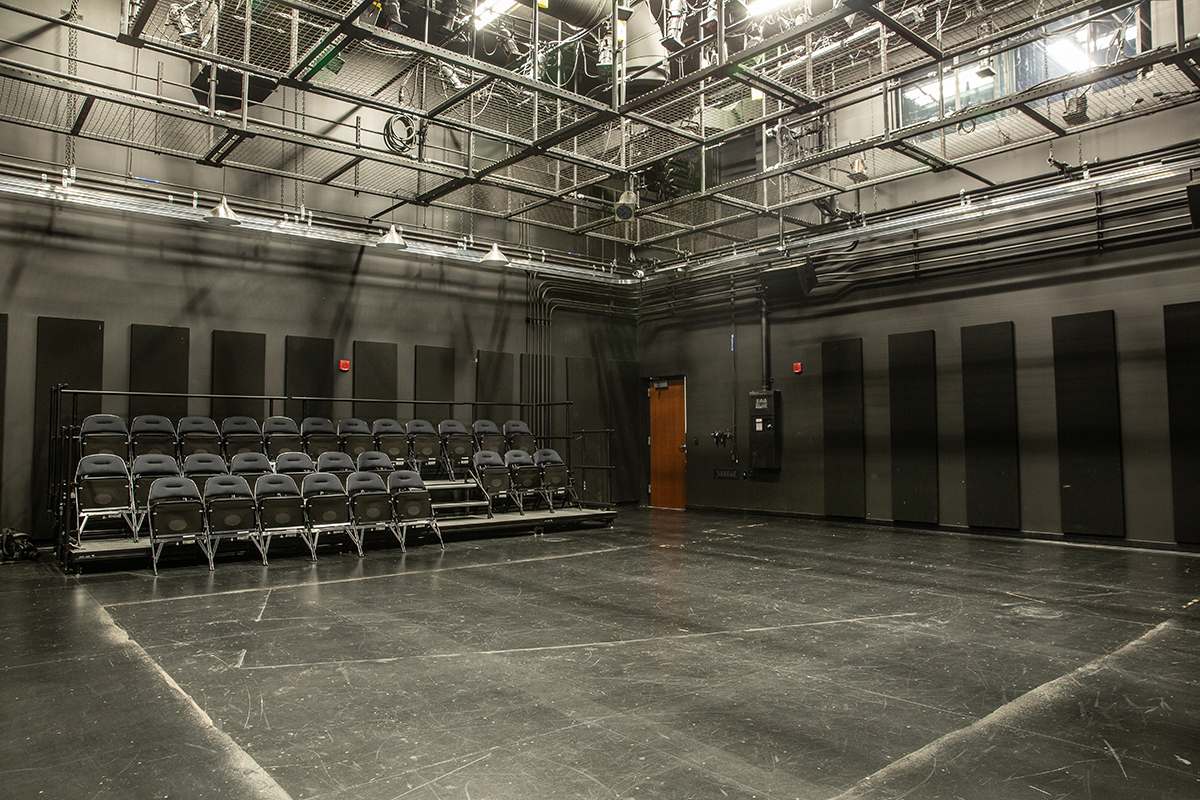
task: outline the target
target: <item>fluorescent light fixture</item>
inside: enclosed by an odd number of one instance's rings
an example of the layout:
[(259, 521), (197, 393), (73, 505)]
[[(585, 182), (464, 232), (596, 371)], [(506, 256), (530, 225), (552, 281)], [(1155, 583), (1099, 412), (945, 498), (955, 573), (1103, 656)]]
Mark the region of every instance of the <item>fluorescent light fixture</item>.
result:
[(474, 24), (475, 30), (481, 30), (502, 14), (508, 14), (517, 7), (520, 3), (515, 0), (486, 0), (477, 7)]
[(376, 243), (376, 247), (385, 250), (399, 250), (406, 249), (408, 246), (401, 234), (401, 230), (392, 224), (387, 232), (382, 235)]
[(226, 197), (222, 196), (218, 205), (208, 212), (203, 218), (205, 222), (216, 225), (228, 227), (241, 224), (241, 219), (228, 205)]
[(481, 259), (480, 263), (492, 265), (504, 265), (508, 264), (509, 260), (499, 249), (498, 244), (494, 243), (488, 253)]

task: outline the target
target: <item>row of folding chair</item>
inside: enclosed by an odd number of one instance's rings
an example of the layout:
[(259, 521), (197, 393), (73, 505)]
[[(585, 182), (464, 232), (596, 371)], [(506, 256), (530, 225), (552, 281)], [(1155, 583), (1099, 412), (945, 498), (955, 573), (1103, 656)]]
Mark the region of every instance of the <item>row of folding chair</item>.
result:
[(202, 490), (192, 478), (164, 477), (153, 481), (148, 494), (152, 565), (154, 572), (165, 544), (194, 542), (203, 550), (212, 571), (217, 547), (222, 539), (248, 539), (254, 544), (266, 566), (272, 538), (296, 535), (306, 544), (314, 561), (321, 533), (345, 534), (362, 557), (365, 534), (372, 529), (388, 530), (398, 541), (405, 553), (407, 533), (411, 528), (426, 528), (435, 534), (444, 551), (444, 542), (433, 511), (429, 492), (418, 474), (403, 469), (389, 474), (386, 480), (378, 472), (352, 472), (344, 482), (334, 475), (316, 472), (304, 476), (299, 488), (291, 475), (270, 473), (258, 477), (252, 487), (242, 475), (210, 476)]
[(534, 505), (540, 499), (544, 499), (550, 512), (554, 513), (554, 496), (562, 496), (562, 507), (570, 501), (578, 507), (583, 508), (574, 488), (574, 479), (568, 467), (555, 450), (546, 447), (532, 454), (520, 449), (508, 450), (502, 458), (496, 451), (481, 450), (472, 456), (472, 469), (476, 480), (488, 502), (489, 517), (493, 515), (497, 500), (514, 501), (520, 513), (524, 515), (526, 501), (531, 500)]
[(80, 455), (117, 455), (131, 463), (142, 455), (171, 455), (181, 461), (194, 454), (223, 454), (227, 459), (242, 453), (262, 453), (273, 461), (286, 452), (304, 452), (314, 459), (327, 452), (344, 452), (354, 457), (366, 451), (382, 451), (394, 460), (406, 460), (414, 470), (443, 467), (452, 480), (456, 470), (469, 467), (472, 453), (482, 450), (504, 451), (510, 449), (534, 450), (536, 439), (522, 420), (506, 420), (503, 430), (490, 420), (476, 420), (470, 430), (458, 420), (443, 420), (436, 428), (426, 420), (415, 419), (403, 424), (393, 419), (378, 419), (370, 426), (359, 418), (340, 419), (336, 428), (328, 418), (309, 417), (299, 424), (287, 416), (268, 417), (260, 427), (255, 418), (240, 416), (225, 418), (220, 427), (210, 418), (198, 416), (183, 417), (175, 427), (167, 417), (152, 415), (136, 416), (127, 429), (122, 418), (108, 413), (87, 416), (80, 428)]

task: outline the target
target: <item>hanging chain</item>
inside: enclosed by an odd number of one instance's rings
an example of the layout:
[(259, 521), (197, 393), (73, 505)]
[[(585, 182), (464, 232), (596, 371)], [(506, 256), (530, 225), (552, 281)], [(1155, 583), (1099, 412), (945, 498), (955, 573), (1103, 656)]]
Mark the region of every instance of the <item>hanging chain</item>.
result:
[[(78, 43), (78, 31), (72, 26), (68, 31), (68, 74), (73, 77), (77, 75)], [(67, 168), (74, 168), (76, 161), (75, 135), (68, 134), (65, 145), (65, 159)], [(73, 126), (76, 119), (76, 111), (77, 95), (70, 92), (68, 103), (68, 116)], [(72, 0), (68, 17), (68, 21), (73, 23), (79, 21), (78, 0)]]

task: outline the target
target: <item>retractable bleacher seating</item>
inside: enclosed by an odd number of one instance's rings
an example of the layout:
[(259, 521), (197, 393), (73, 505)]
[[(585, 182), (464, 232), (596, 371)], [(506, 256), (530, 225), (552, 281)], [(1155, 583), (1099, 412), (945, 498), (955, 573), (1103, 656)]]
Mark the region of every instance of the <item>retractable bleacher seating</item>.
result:
[(258, 422), (251, 417), (239, 416), (233, 416), (224, 419), (221, 426), (222, 446), (225, 457), (231, 461), (236, 454), (253, 453), (263, 454), (262, 434)]
[(358, 455), (357, 462), (357, 471), (362, 472), (374, 472), (386, 475), (393, 471), (394, 465), (391, 459), (384, 453), (377, 451), (367, 451)]
[(329, 452), (340, 452), (340, 441), (333, 425), (329, 419), (317, 417), (309, 417), (302, 420), (300, 428), (303, 448), (311, 458), (318, 459), (323, 454)]
[(220, 432), (214, 420), (203, 416), (187, 416), (180, 419), (177, 428), (177, 434), (180, 457), (184, 459), (194, 454), (222, 454)]
[(299, 486), (306, 476), (317, 471), (311, 458), (303, 452), (290, 451), (281, 453), (275, 460), (274, 471), (278, 474), (290, 475)]
[(317, 459), (316, 465), (318, 473), (325, 473), (335, 475), (340, 481), (344, 488), (347, 476), (356, 471), (355, 461), (347, 454), (340, 451), (323, 452)]
[(203, 496), (206, 484), (210, 477), (228, 474), (228, 466), (222, 457), (214, 453), (192, 453), (184, 458), (182, 473), (184, 477), (188, 477), (196, 483), (198, 488)]
[(394, 461), (402, 462), (407, 460), (408, 454), (408, 440), (404, 425), (394, 419), (382, 418), (374, 421), (372, 425), (372, 432), (374, 439), (373, 449), (384, 453)]
[(78, 524), (76, 530), (77, 536), (81, 536), (89, 522), (94, 519), (121, 519), (133, 532), (135, 522), (130, 477), (124, 459), (113, 454), (95, 454), (84, 456), (78, 463), (75, 475), (75, 495)]
[(425, 528), (431, 530), (437, 537), (443, 551), (445, 548), (444, 541), (434, 515), (430, 494), (420, 476), (415, 471), (399, 470), (391, 474), (388, 479), (388, 488), (393, 504), (393, 531), (400, 543), (402, 552), (406, 549), (407, 531), (411, 528)]
[(472, 436), (464, 424), (458, 420), (448, 419), (439, 423), (438, 430), (441, 442), (441, 455), (446, 472), (450, 480), (455, 480), (458, 473), (469, 472), (474, 449)]
[[(267, 563), (267, 553), (273, 538), (288, 536), (305, 536), (306, 526), (301, 494), (293, 478), (287, 475), (265, 474), (255, 481), (254, 496), (257, 507), (259, 524), (258, 530), (264, 562)], [(315, 549), (310, 546), (312, 560), (316, 560)]]
[(519, 450), (531, 453), (537, 449), (535, 438), (525, 421), (513, 419), (505, 422), (503, 427), (507, 450)]
[(475, 452), (490, 451), (498, 454), (504, 452), (508, 449), (505, 436), (495, 422), (487, 419), (481, 419), (475, 421), (472, 425)]
[(81, 456), (100, 455), (113, 455), (125, 460), (129, 457), (129, 436), (127, 427), (123, 419), (113, 414), (97, 414), (86, 417), (82, 422), (79, 435)]
[(533, 454), (533, 461), (541, 469), (541, 484), (550, 507), (553, 511), (553, 497), (561, 492), (563, 499), (561, 507), (565, 507), (568, 500), (572, 500), (576, 507), (582, 509), (582, 504), (574, 489), (574, 479), (569, 469), (556, 450), (549, 448), (538, 449)]
[(391, 497), (381, 474), (377, 472), (359, 471), (347, 477), (346, 488), (349, 499), (350, 521), (356, 543), (361, 548), (366, 532), (372, 530), (383, 529), (393, 533), (393, 514)]
[(168, 543), (194, 542), (201, 548), (208, 560), (209, 570), (213, 569), (213, 551), (208, 540), (203, 499), (196, 485), (191, 479), (180, 477), (162, 477), (155, 480), (148, 490), (148, 511), (153, 573), (157, 575), (157, 564), (163, 548)]
[(177, 441), (175, 428), (167, 417), (158, 415), (139, 415), (133, 419), (129, 427), (130, 458), (135, 460), (141, 455), (165, 455), (175, 458), (177, 454)]
[(411, 470), (421, 474), (422, 470), (431, 468), (436, 471), (441, 457), (441, 439), (437, 431), (429, 421), (419, 419), (409, 420), (405, 427), (408, 440), (408, 463)]
[(276, 461), (281, 454), (286, 453), (303, 452), (302, 437), (299, 429), (294, 420), (285, 416), (272, 416), (264, 420), (262, 427), (263, 440), (266, 454), (272, 462)]
[(211, 477), (207, 482), (203, 491), (210, 551), (214, 554), (220, 541), (248, 539), (254, 543), (260, 554), (263, 565), (267, 563), (267, 555), (259, 532), (257, 508), (251, 488), (245, 478), (237, 475), (220, 475)]
[(506, 501), (511, 498), (511, 479), (510, 472), (503, 459), (499, 454), (493, 451), (483, 450), (474, 454), (472, 461), (474, 476), (488, 503), (488, 518), (493, 517), (496, 510), (496, 500), (503, 497)]
[(527, 452), (519, 449), (506, 451), (503, 461), (510, 471), (511, 483), (511, 495), (516, 501), (521, 514), (525, 514), (525, 502), (527, 498), (533, 498), (535, 502), (538, 497), (542, 496), (541, 471)]
[(156, 480), (166, 477), (179, 477), (180, 473), (178, 464), (173, 457), (162, 454), (143, 454), (135, 458), (130, 470), (130, 476), (133, 488), (134, 508), (134, 541), (138, 540), (138, 532), (148, 512), (150, 490)]
[(347, 418), (339, 420), (337, 430), (342, 451), (357, 459), (361, 453), (373, 450), (375, 446), (375, 440), (366, 422), (356, 418)]
[(304, 477), (301, 487), (301, 493), (307, 528), (306, 542), (315, 555), (318, 537), (322, 532), (345, 533), (356, 548), (359, 556), (363, 556), (361, 539), (355, 535), (350, 525), (348, 497), (342, 483), (337, 476), (327, 473), (313, 473)]

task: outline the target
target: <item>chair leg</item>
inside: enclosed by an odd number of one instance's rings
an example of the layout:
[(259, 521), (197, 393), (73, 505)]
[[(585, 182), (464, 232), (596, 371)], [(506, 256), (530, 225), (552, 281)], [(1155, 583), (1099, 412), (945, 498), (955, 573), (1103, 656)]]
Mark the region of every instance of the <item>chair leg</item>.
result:
[(356, 548), (358, 555), (361, 559), (364, 555), (363, 550), (363, 536), (362, 532), (357, 530), (353, 525), (346, 528), (346, 533)]
[(251, 534), (251, 539), (261, 554), (263, 566), (268, 565), (268, 559), (267, 555), (269, 548), (271, 538), (270, 534), (265, 534), (260, 533), (256, 534)]
[(439, 527), (435, 520), (430, 519), (429, 522), (430, 527), (437, 537), (442, 551), (445, 552), (445, 544)]
[(151, 547), (152, 551), (152, 565), (153, 573), (156, 577), (158, 575), (157, 568), (157, 563), (164, 543), (152, 541)]
[(389, 526), (389, 528), (394, 536), (400, 544), (401, 552), (406, 554), (406, 542), (405, 544), (407, 526), (402, 523), (396, 523)]
[(196, 542), (202, 550), (207, 558), (209, 570), (215, 571), (214, 559), (217, 540), (205, 536), (196, 536)]
[(310, 549), (311, 559), (314, 563), (317, 559), (316, 552), (317, 541), (319, 537), (319, 531), (315, 530), (301, 531), (299, 535)]

